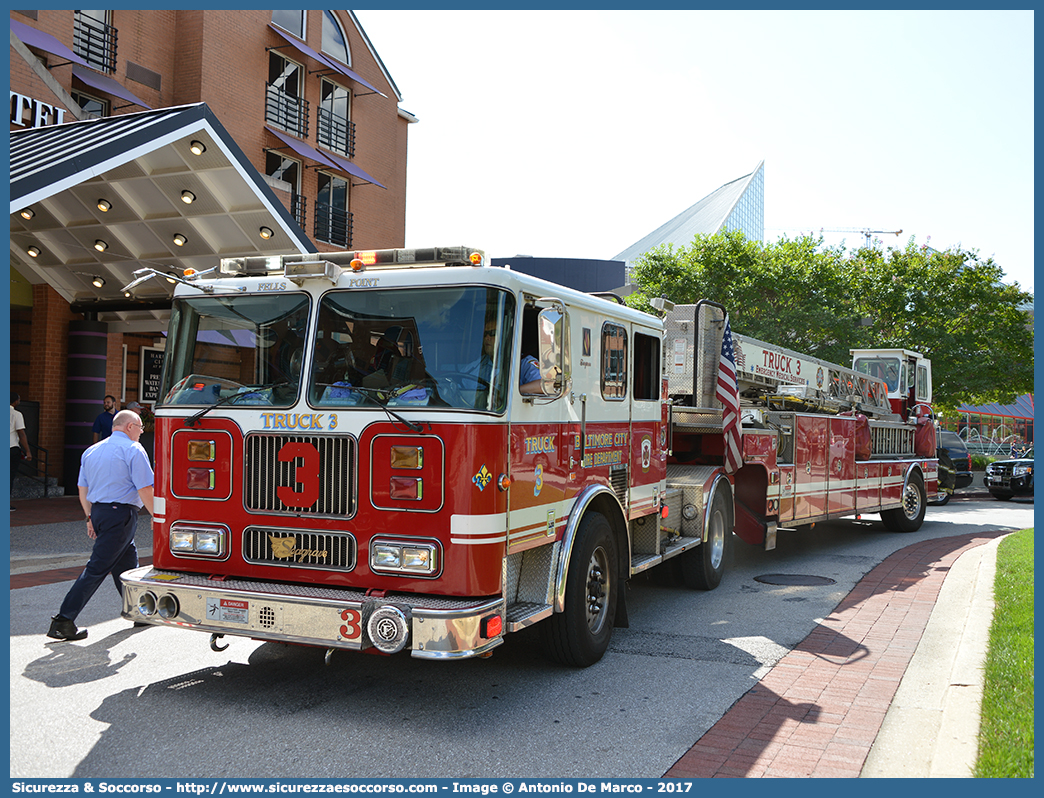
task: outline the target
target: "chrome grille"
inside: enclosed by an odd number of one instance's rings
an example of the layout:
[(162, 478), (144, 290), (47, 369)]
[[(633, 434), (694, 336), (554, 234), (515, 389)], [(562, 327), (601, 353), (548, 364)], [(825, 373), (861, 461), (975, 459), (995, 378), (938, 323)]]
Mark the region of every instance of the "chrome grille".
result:
[[(245, 504), (248, 510), (266, 512), (346, 516), (354, 511), (355, 442), (352, 438), (340, 436), (255, 434), (247, 436), (245, 443)], [(284, 487), (296, 492), (303, 489), (304, 482), (297, 479), (298, 462), (292, 459), (286, 462), (279, 462), (279, 451), (288, 443), (305, 443), (315, 448), (319, 454), (319, 496), (312, 505), (304, 508), (286, 505), (279, 498), (279, 488)]]
[(327, 570), (350, 570), (354, 568), (356, 556), (356, 542), (350, 534), (257, 527), (249, 527), (243, 533), (243, 557), (245, 561), (256, 564)]

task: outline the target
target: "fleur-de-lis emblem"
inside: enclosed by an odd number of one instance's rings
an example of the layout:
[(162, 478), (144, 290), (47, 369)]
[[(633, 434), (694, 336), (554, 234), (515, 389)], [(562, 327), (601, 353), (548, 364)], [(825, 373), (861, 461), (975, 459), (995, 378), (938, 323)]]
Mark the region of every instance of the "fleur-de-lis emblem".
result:
[(484, 488), (489, 484), (492, 479), (492, 475), (483, 464), (477, 475), (476, 473), (473, 477), (473, 481), (480, 491), (485, 489)]

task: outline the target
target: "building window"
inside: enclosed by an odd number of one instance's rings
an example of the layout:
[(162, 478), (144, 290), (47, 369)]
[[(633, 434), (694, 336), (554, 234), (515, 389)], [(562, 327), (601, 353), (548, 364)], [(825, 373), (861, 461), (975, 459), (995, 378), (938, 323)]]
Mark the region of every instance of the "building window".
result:
[(345, 36), (338, 22), (330, 10), (324, 11), (322, 41), (322, 52), (332, 56), (347, 65), (351, 65), (350, 55), (347, 45)]
[(92, 119), (105, 117), (109, 116), (109, 102), (104, 100), (93, 97), (74, 90), (71, 93), (73, 100), (87, 113), (88, 117)]
[(269, 77), (266, 87), (266, 106), (265, 115), (266, 121), (274, 124), (302, 138), (308, 136), (308, 103), (303, 99), (302, 82), (303, 68), (273, 50), (269, 54)]
[(625, 399), (627, 394), (627, 329), (614, 323), (605, 323), (602, 328), (601, 385), (602, 396), (606, 399)]
[(318, 181), (318, 194), (315, 206), (315, 239), (346, 248), (351, 244), (352, 223), (351, 216), (348, 212), (348, 182), (341, 178), (320, 171), (317, 175)]
[(302, 10), (273, 10), (272, 15), (272, 22), (301, 39), (305, 40), (305, 29), (306, 11)]
[(91, 66), (101, 71), (113, 73), (116, 66), (117, 30), (111, 23), (110, 10), (74, 10), (74, 52)]
[(304, 197), (300, 193), (300, 186), (301, 166), (299, 162), (285, 156), (282, 153), (269, 149), (266, 153), (266, 175), (271, 185), (287, 192), (290, 196), (290, 212), (300, 227), (304, 229), (306, 217), (306, 205)]
[(350, 120), (350, 95), (348, 90), (324, 78), (321, 82), (321, 103), (318, 110), (317, 121), (318, 130), (317, 135), (318, 143), (330, 150), (344, 155), (350, 158), (354, 156), (354, 142), (355, 136), (354, 125)]

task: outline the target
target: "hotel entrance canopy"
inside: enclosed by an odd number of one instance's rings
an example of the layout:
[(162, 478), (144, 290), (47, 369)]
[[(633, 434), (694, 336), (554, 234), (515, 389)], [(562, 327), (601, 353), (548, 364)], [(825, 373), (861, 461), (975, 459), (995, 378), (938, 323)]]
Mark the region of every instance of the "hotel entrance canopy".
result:
[(180, 275), (186, 267), (202, 271), (217, 265), (218, 258), (315, 252), (316, 248), (205, 103), (10, 132), (10, 246), (12, 266), (32, 283), (48, 283), (77, 311), (110, 323), (110, 329), (126, 332), (155, 330), (166, 325), (173, 285), (157, 278), (144, 284), (128, 299), (121, 290), (136, 269), (148, 266)]

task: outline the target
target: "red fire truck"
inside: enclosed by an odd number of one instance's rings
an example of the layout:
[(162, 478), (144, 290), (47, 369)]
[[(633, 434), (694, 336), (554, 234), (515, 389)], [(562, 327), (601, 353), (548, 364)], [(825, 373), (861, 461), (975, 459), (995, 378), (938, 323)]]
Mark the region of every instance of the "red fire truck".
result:
[[(686, 583), (708, 590), (719, 584), (732, 534), (771, 550), (778, 530), (843, 515), (879, 512), (888, 527), (908, 531), (920, 526), (927, 497), (938, 493), (936, 450), (919, 449), (930, 394), (928, 362), (907, 351), (860, 351), (851, 371), (735, 335), (737, 424), (730, 426), (714, 390), (727, 333), (723, 308), (712, 303), (670, 308), (666, 320), (628, 308), (611, 297), (585, 294), (488, 263), (482, 251), (453, 247), (227, 259), (208, 272), (188, 275), (176, 286), (156, 420), (156, 467), (153, 565), (124, 573), (124, 618), (208, 632), (215, 651), (226, 635), (338, 649), (361, 650), (442, 660), (488, 655), (509, 634), (541, 621), (548, 653), (562, 663), (586, 667), (604, 655), (614, 626), (628, 623), (622, 585), (630, 576), (675, 558)], [(893, 390), (876, 374), (891, 365), (904, 370)], [(727, 441), (739, 442), (743, 462), (728, 464)], [(156, 274), (145, 268), (127, 290)]]

